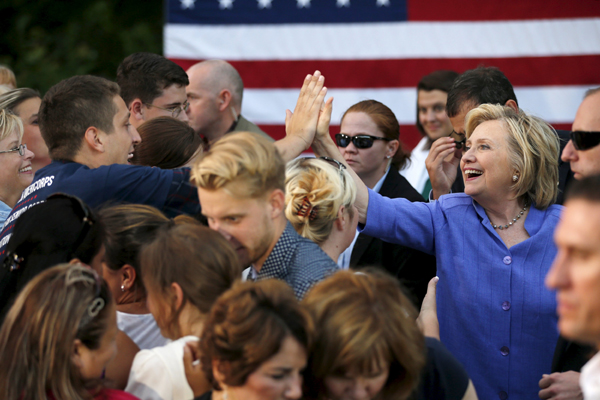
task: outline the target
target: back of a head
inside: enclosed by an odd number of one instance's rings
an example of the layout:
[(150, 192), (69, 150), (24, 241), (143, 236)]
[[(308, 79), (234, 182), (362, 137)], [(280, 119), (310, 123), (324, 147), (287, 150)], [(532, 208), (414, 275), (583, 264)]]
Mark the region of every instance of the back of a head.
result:
[(33, 98), (41, 98), (40, 93), (34, 89), (28, 88), (19, 88), (17, 89), (11, 90), (1, 95), (0, 96), (0, 109), (7, 109), (14, 112), (16, 108), (22, 103), (27, 100)]
[(355, 183), (349, 173), (343, 168), (337, 168), (323, 159), (306, 158), (295, 160), (289, 163), (286, 170), (286, 201), (285, 213), (286, 217), (301, 236), (308, 238), (319, 244), (324, 242), (330, 235), (334, 222), (338, 217), (338, 212), (341, 206), (353, 213), (352, 206), (355, 202), (357, 191)]
[(242, 79), (238, 71), (230, 64), (226, 60), (212, 59), (203, 61), (192, 66), (188, 71), (191, 77), (195, 69), (201, 69), (207, 72), (203, 72), (203, 88), (216, 95), (223, 89), (228, 89), (232, 95), (232, 104), (240, 109), (243, 98), (243, 90), (244, 88)]
[(9, 87), (11, 89), (13, 89), (17, 88), (17, 84), (15, 75), (13, 71), (8, 67), (4, 65), (0, 65), (0, 85), (5, 85)]
[(172, 223), (160, 230), (153, 241), (142, 249), (140, 256), (140, 262), (142, 269), (142, 277), (147, 289), (165, 295), (170, 289), (172, 283), (177, 283), (181, 288), (186, 300), (178, 310), (173, 310), (171, 320), (167, 323), (174, 336), (179, 336), (176, 320), (185, 302), (189, 302), (203, 314), (208, 314), (210, 308), (219, 296), (231, 287), (235, 281), (241, 277), (242, 270), (236, 252), (222, 235), (202, 225), (185, 223), (179, 225)]
[(92, 269), (79, 265), (62, 264), (42, 272), (27, 284), (8, 313), (0, 331), (0, 389), (3, 399), (15, 400), (44, 399), (50, 396), (57, 399), (91, 399), (91, 391), (98, 382), (84, 382), (78, 366), (72, 361), (74, 343), (77, 339), (90, 350), (98, 349), (108, 326), (109, 320), (114, 314), (113, 301), (106, 285)]
[(158, 117), (145, 122), (138, 127), (137, 130), (142, 140), (136, 147), (133, 158), (129, 162), (138, 165), (153, 166), (165, 169), (171, 169), (183, 166), (199, 151), (201, 151), (202, 141), (201, 137), (195, 133), (188, 123), (171, 117)]
[(161, 228), (166, 227), (171, 221), (161, 211), (149, 205), (133, 204), (125, 204), (107, 207), (99, 211), (99, 215), (105, 225), (106, 233), (104, 242), (105, 248), (105, 265), (112, 270), (118, 270), (126, 264), (131, 265), (135, 270), (137, 275), (134, 284), (135, 288), (144, 294), (145, 290), (141, 276), (139, 257), (140, 252), (143, 246), (153, 241)]
[(214, 190), (223, 189), (234, 197), (251, 198), (258, 198), (275, 189), (284, 190), (285, 170), (285, 164), (274, 144), (264, 137), (255, 133), (245, 132), (240, 132), (226, 135), (211, 146), (210, 150), (201, 155), (199, 159), (192, 168), (192, 180), (198, 187), (208, 190)]
[(29, 209), (18, 218), (7, 246), (4, 261), (4, 267), (0, 269), (0, 311), (0, 319), (19, 292), (30, 280), (43, 271), (57, 264), (68, 262), (75, 258), (88, 265), (100, 251), (104, 237), (104, 226), (89, 208), (74, 198), (59, 195)]
[(121, 95), (128, 108), (134, 99), (139, 98), (143, 103), (152, 104), (153, 100), (162, 94), (163, 90), (173, 85), (186, 87), (189, 83), (188, 76), (184, 70), (180, 66), (160, 55), (151, 53), (139, 52), (130, 55), (124, 59), (118, 67), (116, 80), (121, 89)]
[(498, 68), (492, 67), (478, 67), (478, 68), (467, 71), (457, 77), (448, 93), (446, 108), (448, 117), (452, 118), (459, 114), (465, 106), (475, 107), (481, 104), (498, 104), (503, 105), (509, 100), (513, 100), (518, 104), (514, 90), (512, 85), (506, 76)]
[[(303, 304), (313, 317), (316, 329), (314, 345), (308, 368), (309, 376), (308, 389), (323, 392), (325, 377), (333, 375), (339, 376), (350, 372), (367, 376), (389, 364), (389, 376), (379, 398), (384, 399), (406, 399), (418, 384), (421, 369), (424, 364), (424, 339), (415, 322), (417, 312), (394, 278), (377, 269), (369, 269), (358, 273), (351, 271), (340, 271), (313, 286), (303, 300)], [(311, 398), (318, 398), (318, 394), (312, 394)]]
[(467, 113), (465, 121), (466, 138), (469, 139), (476, 128), (483, 123), (489, 121), (502, 121), (507, 129), (508, 156), (511, 167), (518, 173), (518, 179), (511, 187), (515, 192), (517, 197), (524, 197), (527, 203), (534, 203), (537, 208), (544, 209), (554, 203), (558, 194), (558, 160), (560, 148), (558, 136), (552, 127), (542, 119), (526, 113), (521, 110), (517, 111), (508, 106), (492, 104), (483, 104)]
[(274, 279), (255, 282), (239, 283), (220, 297), (212, 308), (204, 327), (200, 342), (201, 364), (206, 377), (216, 389), (221, 389), (213, 374), (214, 361), (221, 363), (224, 383), (229, 386), (242, 386), (249, 375), (255, 371), (260, 365), (279, 352), (281, 345), (285, 338), (291, 336), (308, 352), (312, 339), (313, 325), (309, 315), (298, 302), (292, 289), (284, 282)]
[(49, 153), (52, 159), (72, 159), (80, 149), (86, 131), (91, 125), (107, 133), (113, 133), (113, 119), (118, 110), (113, 98), (121, 93), (117, 84), (106, 79), (88, 75), (69, 77), (50, 88), (42, 100), (39, 112), (39, 125), (42, 136), (49, 149)]

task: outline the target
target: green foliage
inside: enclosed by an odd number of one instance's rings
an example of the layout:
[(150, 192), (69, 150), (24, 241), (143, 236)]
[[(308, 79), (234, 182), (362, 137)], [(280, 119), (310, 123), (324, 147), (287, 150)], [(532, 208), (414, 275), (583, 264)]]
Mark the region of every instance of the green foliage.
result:
[(9, 66), (16, 74), (18, 86), (38, 89), (43, 93), (50, 87), (61, 80), (74, 75), (89, 74), (101, 76), (114, 80), (117, 68), (122, 59), (133, 52), (144, 51), (162, 54), (163, 0), (131, 1), (103, 0), (3, 0), (0, 3), (0, 23), (2, 27), (0, 38), (0, 63)]

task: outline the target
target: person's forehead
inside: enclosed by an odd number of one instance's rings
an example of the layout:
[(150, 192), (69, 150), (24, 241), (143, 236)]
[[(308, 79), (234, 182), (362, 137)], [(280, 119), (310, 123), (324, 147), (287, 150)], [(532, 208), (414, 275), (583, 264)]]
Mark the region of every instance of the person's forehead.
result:
[(561, 216), (561, 220), (557, 229), (556, 234), (557, 241), (574, 246), (589, 247), (596, 248), (600, 253), (600, 202), (594, 202), (583, 199), (575, 199), (567, 201), (566, 206)]
[(181, 85), (173, 84), (163, 89), (162, 94), (155, 98), (152, 104), (161, 106), (172, 104), (181, 103), (185, 102), (187, 97), (186, 92), (186, 87)]
[(591, 95), (585, 98), (578, 109), (573, 124), (573, 130), (588, 131), (600, 131), (600, 92)]
[[(222, 188), (214, 190), (209, 190), (201, 188), (198, 188), (198, 192), (203, 211), (206, 216), (215, 217), (215, 218), (235, 214), (246, 214), (257, 205), (257, 199), (248, 198), (239, 196), (235, 196), (226, 188)], [(227, 186), (230, 186), (237, 183), (232, 183)]]
[(440, 103), (445, 104), (447, 100), (447, 93), (443, 91), (439, 90), (426, 91), (424, 90), (418, 90), (418, 102), (419, 106), (425, 107)]
[(380, 133), (375, 136), (383, 136), (379, 131), (377, 126), (371, 117), (367, 114), (363, 112), (351, 112), (346, 114), (341, 123), (341, 127), (342, 133), (351, 134), (360, 133), (364, 133), (371, 134)]

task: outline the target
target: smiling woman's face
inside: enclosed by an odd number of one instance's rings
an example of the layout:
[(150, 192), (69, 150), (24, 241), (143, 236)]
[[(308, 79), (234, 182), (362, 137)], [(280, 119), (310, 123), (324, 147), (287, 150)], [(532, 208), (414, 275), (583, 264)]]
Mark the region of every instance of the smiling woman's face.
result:
[[(25, 153), (22, 157), (18, 151), (14, 151), (6, 153), (0, 153), (0, 199), (12, 208), (16, 202), (22, 191), (30, 185), (33, 179), (33, 172), (30, 164), (34, 154), (26, 148)], [(17, 131), (16, 130), (0, 141), (0, 151), (6, 151), (18, 148), (21, 143)]]
[(33, 172), (42, 167), (50, 163), (50, 160), (47, 146), (41, 135), (38, 123), (38, 115), (41, 102), (41, 98), (35, 97), (26, 100), (14, 108), (14, 112), (22, 119), (24, 129), (23, 140), (22, 140), (35, 155), (35, 159), (33, 163)]

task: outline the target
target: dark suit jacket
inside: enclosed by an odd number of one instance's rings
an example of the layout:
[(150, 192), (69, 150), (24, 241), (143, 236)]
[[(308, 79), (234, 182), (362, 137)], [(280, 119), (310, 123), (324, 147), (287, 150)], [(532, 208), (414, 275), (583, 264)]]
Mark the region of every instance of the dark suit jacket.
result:
[[(358, 237), (352, 252), (350, 263), (351, 268), (357, 268), (369, 266), (381, 267), (400, 280), (407, 290), (409, 296), (415, 305), (419, 308), (426, 293), (428, 281), (436, 275), (436, 257), (399, 245), (385, 242), (381, 240), (361, 233)], [(391, 168), (379, 192), (383, 196), (391, 198), (405, 198), (411, 201), (424, 201), (423, 197), (396, 171)]]
[[(556, 204), (562, 205), (564, 201), (564, 196), (565, 190), (568, 184), (573, 178), (573, 174), (571, 171), (569, 162), (564, 162), (560, 159), (564, 148), (570, 139), (570, 131), (558, 130), (557, 132), (560, 143), (560, 150), (558, 163), (559, 173), (559, 178), (558, 182), (559, 192), (557, 197)], [(457, 178), (451, 188), (452, 193), (464, 192), (464, 183), (462, 177), (460, 166), (457, 174)]]

